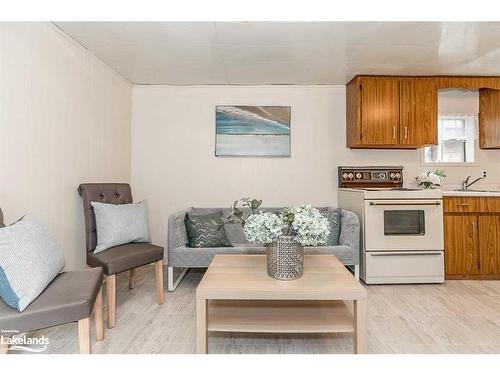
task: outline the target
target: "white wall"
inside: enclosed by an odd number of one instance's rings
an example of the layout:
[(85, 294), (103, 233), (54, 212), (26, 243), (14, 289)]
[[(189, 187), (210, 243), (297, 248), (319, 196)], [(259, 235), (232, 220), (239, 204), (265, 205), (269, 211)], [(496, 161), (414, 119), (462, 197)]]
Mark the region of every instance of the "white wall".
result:
[(76, 190), (80, 182), (130, 181), (130, 129), (131, 85), (49, 23), (0, 23), (0, 206), (4, 211), (6, 222), (10, 222), (29, 212), (47, 224), (64, 250), (68, 270), (84, 266), (84, 226), (81, 200)]
[[(229, 206), (233, 200), (245, 196), (262, 198), (267, 206), (306, 203), (317, 205), (337, 205), (337, 165), (404, 165), (405, 171), (404, 176), (408, 185), (414, 184), (414, 178), (418, 173), (431, 169), (420, 165), (420, 152), (416, 150), (350, 150), (345, 147), (345, 86), (201, 86), (185, 87), (163, 86), (135, 86), (133, 90), (132, 133), (132, 162), (131, 179), (136, 199), (148, 199), (150, 211), (153, 241), (164, 245), (165, 227), (169, 213), (191, 206)], [(215, 108), (216, 104), (253, 105), (290, 105), (292, 109), (291, 128), (292, 156), (288, 158), (218, 158), (214, 156), (215, 124)], [(498, 167), (499, 151), (482, 151), (480, 155), (480, 165), (472, 167), (449, 167), (445, 169), (449, 176), (447, 180), (448, 184), (458, 184), (467, 174), (478, 175), (483, 168), (489, 171), (488, 182), (500, 184), (500, 171)]]

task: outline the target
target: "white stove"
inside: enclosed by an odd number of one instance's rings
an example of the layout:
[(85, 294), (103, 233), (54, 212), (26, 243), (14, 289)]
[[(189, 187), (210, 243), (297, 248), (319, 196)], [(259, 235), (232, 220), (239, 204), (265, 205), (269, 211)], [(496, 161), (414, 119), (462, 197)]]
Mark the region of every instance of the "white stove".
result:
[(438, 189), (402, 188), (371, 188), (340, 188), (339, 191), (352, 191), (361, 192), (366, 199), (434, 199), (442, 199), (442, 191)]
[[(368, 284), (411, 283), (444, 283), (444, 250), (442, 192), (437, 189), (422, 189), (402, 188), (402, 167), (397, 184), (390, 182), (390, 186), (399, 185), (395, 187), (384, 187), (379, 177), (384, 175), (386, 168), (388, 177), (396, 167), (373, 167), (376, 172), (376, 180), (365, 179), (361, 182), (351, 181), (347, 183), (350, 187), (338, 189), (339, 206), (358, 215), (362, 230), (360, 252), (360, 277)], [(363, 173), (370, 173), (366, 166)], [(369, 185), (380, 185), (373, 188)], [(342, 172), (338, 174), (342, 179)]]

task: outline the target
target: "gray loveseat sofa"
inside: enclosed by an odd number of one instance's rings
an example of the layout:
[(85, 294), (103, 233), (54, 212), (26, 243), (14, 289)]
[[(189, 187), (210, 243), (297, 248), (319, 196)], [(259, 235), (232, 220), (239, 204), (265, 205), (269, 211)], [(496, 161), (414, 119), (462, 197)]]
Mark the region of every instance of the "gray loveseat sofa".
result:
[[(184, 220), (186, 213), (205, 214), (222, 211), (222, 217), (227, 218), (231, 212), (229, 208), (190, 208), (171, 214), (168, 220), (167, 235), (168, 251), (167, 255), (168, 275), (168, 290), (173, 292), (189, 268), (207, 268), (216, 254), (262, 254), (266, 251), (265, 247), (250, 243), (246, 239), (240, 224), (225, 224), (226, 234), (233, 247), (201, 248), (193, 248), (187, 247), (188, 239)], [(346, 266), (353, 266), (355, 275), (358, 279), (360, 231), (359, 219), (353, 212), (342, 210), (340, 239), (338, 246), (305, 247), (305, 254), (333, 254)], [(181, 274), (174, 281), (174, 272), (176, 268), (183, 268)], [(264, 211), (275, 211), (279, 208), (263, 208)]]

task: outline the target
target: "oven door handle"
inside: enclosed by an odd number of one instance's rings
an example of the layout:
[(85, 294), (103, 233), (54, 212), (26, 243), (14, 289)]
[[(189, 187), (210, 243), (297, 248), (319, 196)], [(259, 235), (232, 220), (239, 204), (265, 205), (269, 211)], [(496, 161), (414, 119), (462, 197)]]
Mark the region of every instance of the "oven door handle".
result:
[(380, 253), (372, 252), (371, 251), (370, 256), (382, 257), (383, 256), (423, 256), (440, 255), (443, 253), (441, 252), (382, 252)]
[(405, 206), (403, 205), (409, 206), (407, 205), (416, 206), (440, 206), (442, 203), (440, 201), (428, 202), (376, 202), (370, 201), (369, 204), (371, 206)]

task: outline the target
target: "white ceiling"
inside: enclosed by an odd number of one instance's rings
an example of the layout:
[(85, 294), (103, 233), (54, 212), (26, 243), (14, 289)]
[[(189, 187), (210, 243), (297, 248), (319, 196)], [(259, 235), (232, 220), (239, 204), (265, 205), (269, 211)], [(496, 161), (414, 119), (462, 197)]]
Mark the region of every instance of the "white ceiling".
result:
[(57, 26), (134, 84), (168, 84), (173, 85), (220, 84), (344, 84), (356, 74), (403, 74), (407, 75), (432, 74), (500, 75), (500, 23), (474, 22), (326, 22), (320, 23), (286, 22), (55, 22)]

